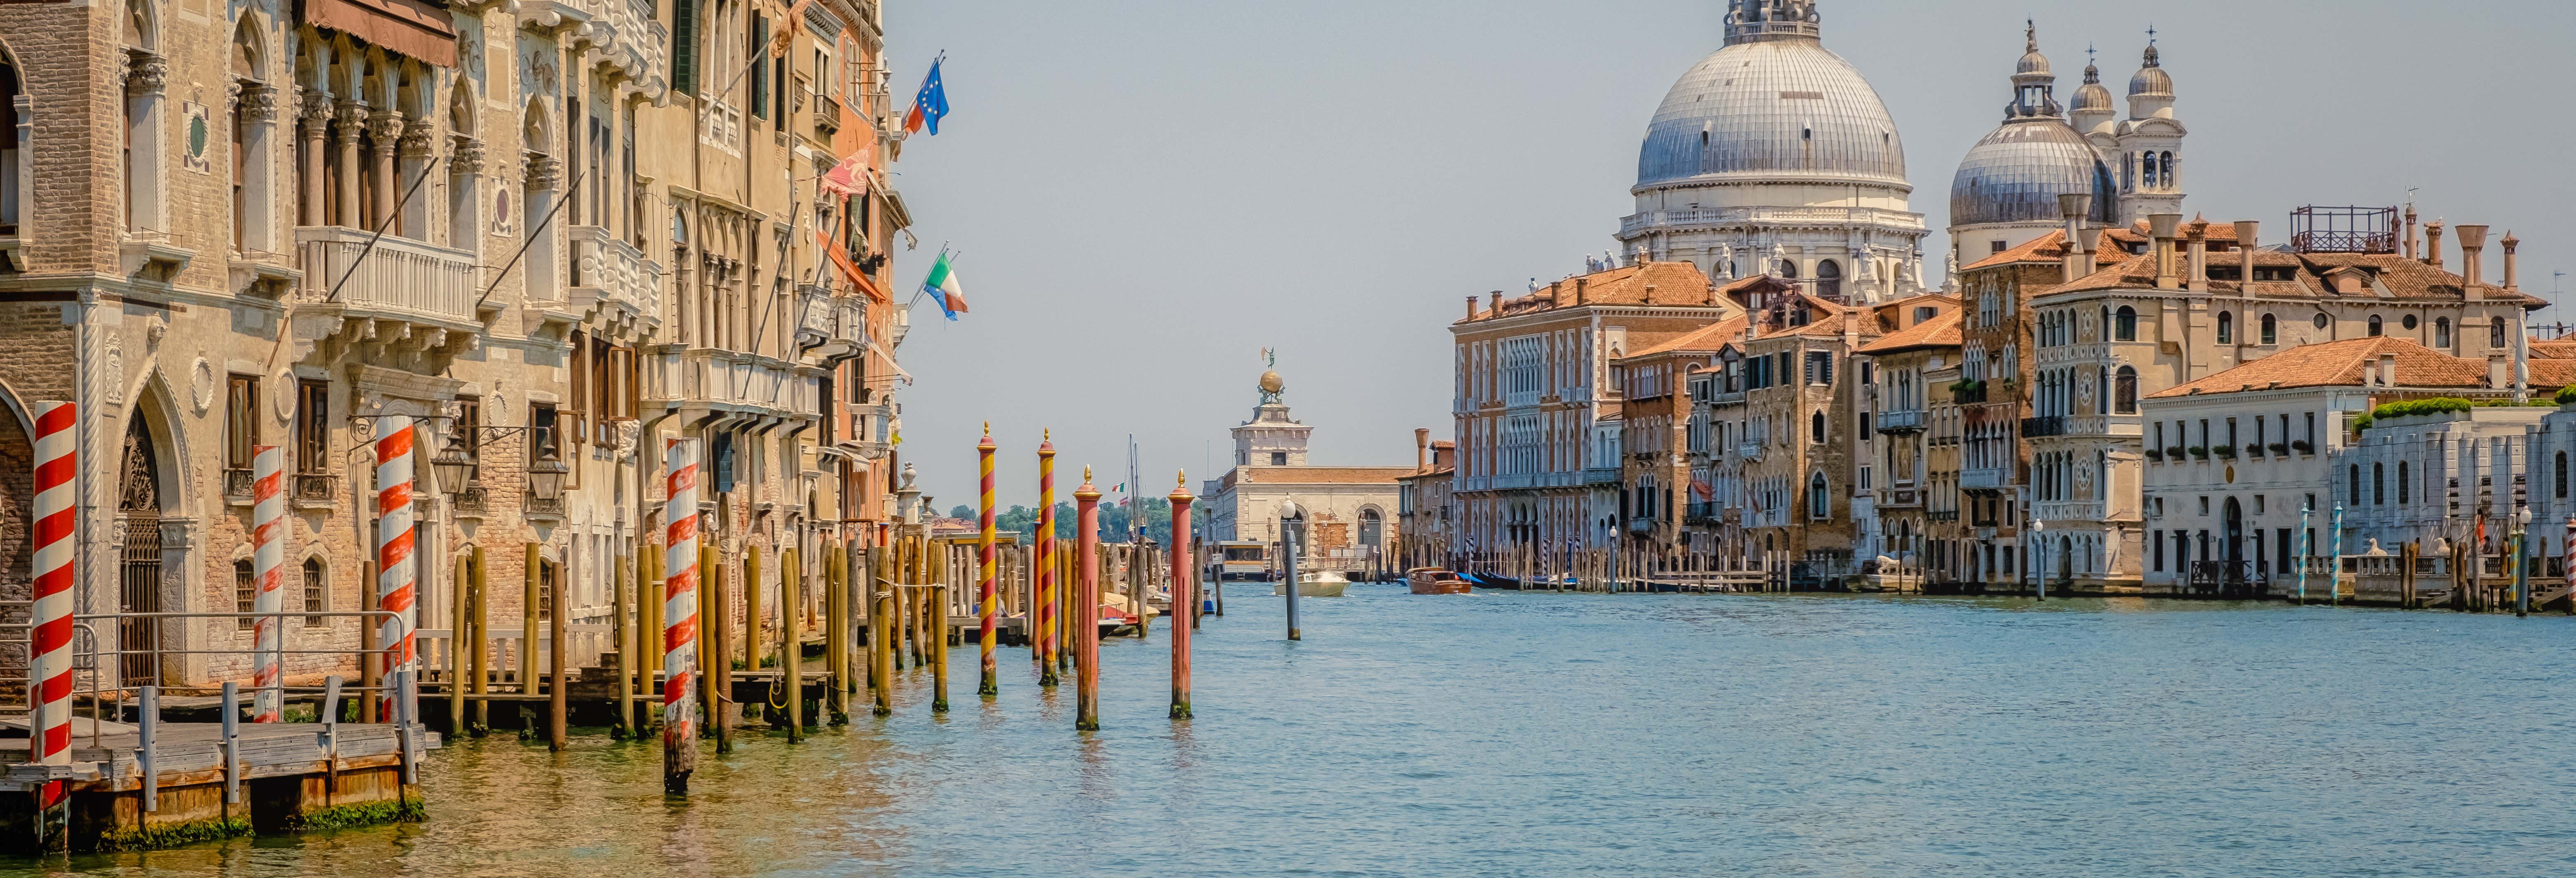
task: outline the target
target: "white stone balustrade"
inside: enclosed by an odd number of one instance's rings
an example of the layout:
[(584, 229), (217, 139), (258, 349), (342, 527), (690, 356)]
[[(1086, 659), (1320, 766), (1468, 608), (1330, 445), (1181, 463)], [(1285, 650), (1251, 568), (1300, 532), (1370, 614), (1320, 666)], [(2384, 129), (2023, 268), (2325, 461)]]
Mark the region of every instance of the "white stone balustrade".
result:
[(479, 294), (477, 260), (472, 253), (389, 235), (382, 236), (369, 251), (370, 230), (336, 226), (298, 227), (296, 235), (303, 274), (297, 291), (301, 301), (322, 303), (338, 288), (336, 301), (355, 313), (412, 319), (458, 328), (480, 327), (474, 308)]
[(595, 290), (598, 303), (621, 307), (641, 323), (658, 326), (662, 311), (663, 267), (640, 250), (618, 238), (605, 228), (594, 226), (573, 226), (570, 230), (577, 266), (577, 287)]

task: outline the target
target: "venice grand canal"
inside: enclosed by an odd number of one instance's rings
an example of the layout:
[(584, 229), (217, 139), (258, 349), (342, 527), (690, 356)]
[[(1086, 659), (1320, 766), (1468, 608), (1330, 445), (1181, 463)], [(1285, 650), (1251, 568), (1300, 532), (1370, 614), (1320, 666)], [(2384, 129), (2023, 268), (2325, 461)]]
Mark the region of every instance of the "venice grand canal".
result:
[(2576, 619), (2162, 601), (1522, 595), (1417, 598), (1394, 586), (1355, 586), (1347, 599), (1306, 601), (1305, 642), (1283, 643), (1278, 601), (1241, 594), (1198, 638), (1197, 720), (1178, 726), (1163, 718), (1166, 636), (1105, 644), (1105, 732), (1074, 734), (1070, 691), (1039, 692), (1022, 651), (1005, 650), (1003, 696), (932, 717), (925, 676), (888, 722), (863, 718), (799, 745), (748, 734), (738, 754), (703, 761), (689, 802), (661, 796), (657, 745), (615, 744), (593, 729), (562, 756), (502, 736), (434, 753), (425, 772), (428, 822), (67, 861), (78, 874), (653, 875), (2564, 875), (2576, 869), (2576, 706), (2550, 680), (2576, 660)]

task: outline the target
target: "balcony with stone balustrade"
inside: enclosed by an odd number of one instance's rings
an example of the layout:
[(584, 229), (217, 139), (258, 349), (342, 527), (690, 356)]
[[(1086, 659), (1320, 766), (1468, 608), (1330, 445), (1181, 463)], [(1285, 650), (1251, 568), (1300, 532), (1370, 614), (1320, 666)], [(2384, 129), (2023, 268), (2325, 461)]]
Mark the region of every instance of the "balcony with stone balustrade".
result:
[(380, 361), (398, 361), (415, 356), (429, 366), (444, 367), (444, 359), (474, 348), (485, 328), (484, 314), (498, 310), (479, 303), (480, 262), (469, 252), (362, 229), (338, 226), (308, 226), (295, 229), (301, 275), (295, 294), (294, 326), (297, 340), (307, 344), (328, 341), (366, 350), (365, 357)]
[(602, 329), (619, 330), (649, 338), (661, 325), (664, 267), (602, 226), (572, 226), (569, 230), (574, 256), (573, 299), (587, 300)]

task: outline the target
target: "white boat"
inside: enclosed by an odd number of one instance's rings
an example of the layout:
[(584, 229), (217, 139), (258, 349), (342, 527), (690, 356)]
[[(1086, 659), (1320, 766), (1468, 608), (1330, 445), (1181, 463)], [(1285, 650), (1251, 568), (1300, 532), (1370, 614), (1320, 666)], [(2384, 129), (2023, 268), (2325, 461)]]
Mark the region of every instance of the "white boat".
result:
[[(1306, 574), (1299, 579), (1298, 594), (1303, 597), (1342, 597), (1349, 584), (1347, 579), (1341, 574), (1327, 571)], [(1274, 586), (1274, 595), (1282, 596), (1286, 595), (1286, 584), (1282, 582)]]

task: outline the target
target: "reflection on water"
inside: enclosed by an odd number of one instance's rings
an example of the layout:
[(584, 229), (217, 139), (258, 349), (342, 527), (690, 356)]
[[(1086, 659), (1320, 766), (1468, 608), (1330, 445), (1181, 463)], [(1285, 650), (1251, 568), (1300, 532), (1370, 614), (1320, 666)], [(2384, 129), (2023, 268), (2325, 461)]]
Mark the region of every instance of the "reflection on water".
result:
[(1073, 691), (1040, 692), (1025, 651), (1003, 652), (1004, 695), (987, 705), (960, 689), (948, 716), (929, 714), (929, 674), (911, 670), (892, 719), (866, 717), (791, 747), (782, 736), (746, 733), (736, 754), (703, 756), (687, 802), (660, 795), (658, 746), (580, 736), (567, 754), (500, 737), (435, 753), (424, 774), (431, 822), (52, 863), (78, 874), (353, 875), (1102, 875), (1867, 874), (2070, 875), (2569, 874), (2576, 798), (2576, 708), (2564, 695), (2576, 664), (2576, 620), (2120, 600), (1514, 595), (1415, 598), (1398, 587), (1354, 586), (1348, 599), (1303, 601), (1305, 642), (1284, 643), (1277, 602), (1237, 599), (1197, 637), (1196, 721), (1166, 720), (1168, 641), (1106, 643), (1103, 733), (1072, 732)]

